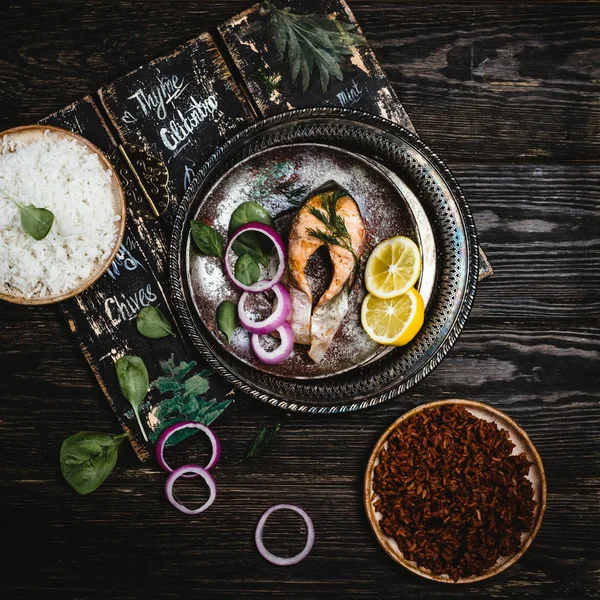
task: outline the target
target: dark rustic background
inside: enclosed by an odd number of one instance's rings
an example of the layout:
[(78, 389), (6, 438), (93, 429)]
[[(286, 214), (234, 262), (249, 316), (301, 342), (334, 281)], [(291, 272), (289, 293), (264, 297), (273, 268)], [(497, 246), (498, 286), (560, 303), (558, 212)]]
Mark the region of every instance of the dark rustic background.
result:
[[(268, 455), (249, 463), (234, 464), (260, 427), (281, 415), (254, 404), (216, 427), (225, 451), (215, 474), (220, 494), (210, 513), (190, 518), (175, 511), (163, 499), (164, 476), (154, 465), (142, 466), (124, 445), (116, 471), (95, 494), (80, 498), (62, 481), (58, 467), (58, 449), (65, 436), (82, 429), (118, 431), (116, 420), (68, 329), (55, 309), (0, 305), (0, 511), (1, 517), (0, 595), (4, 598), (250, 598), (284, 596), (303, 598), (535, 598), (580, 599), (600, 596), (599, 344), (600, 340), (600, 4), (563, 2), (421, 3), (359, 1), (350, 4), (422, 138), (449, 163), (472, 205), (482, 244), (495, 270), (494, 277), (481, 283), (470, 320), (456, 346), (434, 373), (397, 401), (364, 413), (324, 418), (289, 415)], [(466, 587), (433, 584), (407, 573), (379, 549), (364, 516), (361, 499), (362, 475), (369, 451), (384, 428), (405, 410), (425, 401), (454, 396), (482, 400), (508, 413), (526, 429), (543, 457), (548, 479), (548, 507), (541, 531), (526, 555), (512, 568), (489, 581)], [(229, 18), (251, 4), (237, 1), (109, 0), (2, 0), (0, 7), (0, 129), (33, 122)], [(317, 535), (312, 555), (295, 568), (277, 568), (259, 558), (253, 543), (253, 530), (262, 511), (278, 501), (300, 504), (313, 517)], [(281, 518), (278, 523), (292, 536), (269, 534), (272, 549), (294, 551), (300, 546), (297, 522)]]

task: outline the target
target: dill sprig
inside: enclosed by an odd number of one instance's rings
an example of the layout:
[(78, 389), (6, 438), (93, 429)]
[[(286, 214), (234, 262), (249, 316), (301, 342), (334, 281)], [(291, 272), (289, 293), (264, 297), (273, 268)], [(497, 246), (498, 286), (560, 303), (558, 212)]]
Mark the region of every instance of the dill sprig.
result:
[(355, 261), (354, 271), (357, 275), (359, 267), (359, 259), (352, 245), (351, 237), (347, 229), (344, 218), (337, 211), (337, 201), (348, 194), (341, 190), (336, 190), (322, 196), (322, 206), (323, 210), (311, 205), (308, 209), (311, 214), (325, 225), (328, 231), (318, 230), (311, 228), (307, 230), (310, 236), (314, 237), (329, 245), (336, 245), (345, 249), (351, 253)]
[(274, 423), (274, 424), (263, 427), (252, 442), (244, 456), (233, 464), (238, 464), (248, 459), (262, 456), (269, 448), (272, 444), (278, 431), (282, 427), (283, 423), (279, 422)]

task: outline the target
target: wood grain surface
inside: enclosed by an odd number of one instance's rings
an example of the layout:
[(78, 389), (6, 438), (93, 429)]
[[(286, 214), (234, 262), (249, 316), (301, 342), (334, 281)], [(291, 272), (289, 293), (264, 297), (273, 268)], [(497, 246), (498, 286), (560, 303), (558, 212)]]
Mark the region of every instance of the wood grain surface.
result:
[[(496, 274), (480, 284), (473, 311), (461, 338), (437, 370), (400, 399), (367, 412), (322, 418), (280, 414), (252, 403), (216, 427), (224, 452), (214, 473), (220, 493), (211, 512), (190, 519), (171, 508), (163, 498), (164, 475), (154, 464), (141, 465), (130, 448), (123, 446), (117, 468), (104, 485), (90, 496), (79, 497), (61, 480), (57, 454), (63, 438), (78, 430), (119, 431), (118, 424), (65, 323), (54, 308), (0, 305), (0, 431), (1, 597), (10, 599), (263, 598), (544, 598), (577, 600), (600, 597), (600, 318), (600, 120), (600, 4), (563, 2), (431, 3), (359, 1), (350, 5), (421, 136), (449, 164), (473, 208), (481, 242)], [(383, 430), (405, 410), (431, 399), (462, 397), (486, 402), (512, 416), (529, 434), (542, 456), (548, 477), (548, 507), (540, 533), (521, 561), (490, 581), (464, 587), (435, 584), (410, 575), (388, 558), (371, 533), (361, 503), (362, 476), (370, 450)], [(241, 1), (5, 0), (0, 8), (0, 128), (34, 122), (249, 7)], [(313, 517), (317, 539), (310, 557), (294, 568), (278, 568), (262, 560), (254, 548), (253, 531), (262, 512), (279, 501), (299, 504)], [(297, 520), (280, 517), (267, 532), (267, 544), (275, 551), (299, 551), (302, 535)], [(260, 427), (278, 419), (285, 422), (267, 456), (235, 465)], [(184, 490), (186, 499), (203, 493), (191, 485)], [(189, 450), (204, 450), (199, 439)]]

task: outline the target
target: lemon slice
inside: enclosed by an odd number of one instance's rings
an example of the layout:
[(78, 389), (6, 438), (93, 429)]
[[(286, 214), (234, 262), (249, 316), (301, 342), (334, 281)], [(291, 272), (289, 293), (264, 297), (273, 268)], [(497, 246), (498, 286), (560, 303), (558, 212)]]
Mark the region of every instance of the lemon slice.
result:
[(364, 329), (371, 339), (380, 344), (399, 346), (405, 345), (413, 339), (423, 325), (424, 319), (424, 301), (417, 290), (410, 288), (405, 294), (393, 298), (385, 299), (378, 298), (372, 294), (367, 294), (363, 301), (361, 312), (361, 321)]
[(366, 287), (371, 294), (384, 299), (396, 297), (406, 293), (416, 282), (421, 272), (421, 259), (418, 246), (409, 238), (402, 236), (396, 236), (383, 241), (376, 246), (370, 255), (366, 265), (364, 278)]

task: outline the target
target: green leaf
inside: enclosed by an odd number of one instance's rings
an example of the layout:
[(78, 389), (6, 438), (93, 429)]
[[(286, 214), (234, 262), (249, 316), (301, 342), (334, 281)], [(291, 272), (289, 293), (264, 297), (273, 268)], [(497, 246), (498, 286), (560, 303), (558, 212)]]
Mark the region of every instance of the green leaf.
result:
[(117, 435), (84, 431), (72, 435), (63, 441), (60, 452), (60, 464), (61, 472), (66, 481), (78, 494), (83, 495), (89, 494), (98, 488), (113, 470), (117, 460), (119, 446), (127, 436), (126, 434)]
[(232, 214), (229, 225), (228, 232), (230, 236), (241, 227), (246, 224), (259, 222), (274, 228), (275, 226), (273, 219), (267, 210), (259, 204), (255, 202), (248, 201), (241, 204), (236, 208)]
[(25, 232), (33, 238), (38, 241), (45, 238), (48, 234), (54, 222), (54, 215), (51, 211), (44, 208), (38, 208), (32, 204), (26, 205), (18, 204), (20, 211), (21, 223)]
[(175, 378), (171, 377), (159, 377), (151, 383), (150, 386), (157, 389), (162, 394), (169, 392), (177, 392), (183, 389), (183, 384)]
[(269, 4), (270, 24), (282, 60), (288, 63), (292, 82), (296, 80), (299, 72), (302, 73), (301, 83), (303, 92), (307, 91), (314, 66), (318, 69), (323, 91), (327, 90), (331, 77), (342, 80), (341, 66), (348, 55), (352, 54), (352, 47), (367, 43), (364, 37), (354, 33), (356, 25), (331, 19), (323, 15), (291, 13), (289, 9), (279, 9)]
[[(266, 267), (269, 262), (269, 255), (273, 247), (272, 242), (265, 236), (251, 231), (245, 232), (236, 239), (232, 246), (234, 252), (239, 256), (243, 254), (248, 254), (257, 262)], [(271, 216), (266, 209), (259, 204), (255, 202), (248, 201), (241, 204), (232, 214), (229, 225), (228, 232), (231, 237), (238, 229), (244, 225), (251, 223), (262, 223), (274, 228), (275, 224)]]
[(48, 234), (53, 224), (55, 218), (53, 213), (48, 209), (36, 207), (32, 204), (24, 205), (16, 200), (6, 192), (0, 189), (0, 193), (8, 200), (17, 206), (20, 212), (21, 224), (25, 232), (37, 241), (44, 239)]
[(196, 374), (187, 380), (184, 385), (185, 393), (191, 396), (199, 396), (204, 394), (208, 391), (209, 387), (209, 383), (207, 379), (199, 374)]
[(212, 227), (198, 220), (190, 220), (192, 238), (196, 246), (201, 253), (208, 256), (214, 256), (223, 259), (223, 245), (224, 247), (222, 236)]
[(145, 398), (149, 387), (149, 378), (147, 369), (142, 359), (137, 356), (126, 355), (117, 360), (115, 365), (118, 382), (122, 393), (132, 406), (141, 431), (145, 441), (149, 441), (141, 421), (139, 413), (139, 407)]
[(240, 256), (235, 265), (235, 278), (244, 285), (252, 285), (258, 281), (260, 277), (260, 267), (249, 254), (244, 254)]
[(136, 324), (138, 332), (142, 335), (149, 338), (156, 339), (163, 338), (171, 335), (175, 337), (175, 333), (172, 331), (170, 323), (162, 312), (154, 306), (146, 306), (137, 314)]
[(162, 371), (165, 376), (173, 377), (181, 381), (193, 368), (197, 366), (197, 361), (192, 361), (188, 362), (182, 361), (177, 365), (175, 364), (174, 355), (172, 355), (170, 359), (166, 361), (162, 361), (159, 363)]
[(220, 331), (226, 336), (229, 343), (231, 342), (231, 336), (238, 325), (238, 321), (236, 305), (233, 302), (226, 300), (221, 303), (217, 309), (217, 325)]
[(246, 255), (251, 256), (255, 262), (267, 267), (269, 263), (269, 255), (270, 251), (265, 251), (263, 247), (267, 241), (272, 247), (272, 243), (266, 237), (251, 231), (242, 233), (232, 244), (233, 251), (239, 256)]

